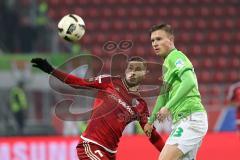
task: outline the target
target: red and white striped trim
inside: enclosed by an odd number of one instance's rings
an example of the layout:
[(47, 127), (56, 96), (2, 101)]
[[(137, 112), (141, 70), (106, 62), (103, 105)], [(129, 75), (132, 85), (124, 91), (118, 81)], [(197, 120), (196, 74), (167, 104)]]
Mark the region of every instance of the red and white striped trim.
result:
[(90, 159), (93, 160), (100, 160), (100, 158), (95, 155), (92, 151), (88, 142), (87, 141), (83, 141), (83, 145), (85, 152)]
[(87, 138), (81, 135), (81, 138), (85, 141), (90, 142), (102, 147), (103, 148), (110, 153), (114, 154), (118, 152), (114, 150), (112, 150), (98, 143), (97, 142)]

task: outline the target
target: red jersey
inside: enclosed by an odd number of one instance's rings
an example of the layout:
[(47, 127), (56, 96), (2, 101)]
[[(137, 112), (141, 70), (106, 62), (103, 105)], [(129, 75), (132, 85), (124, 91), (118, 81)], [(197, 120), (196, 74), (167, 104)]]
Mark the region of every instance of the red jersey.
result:
[[(102, 76), (89, 80), (87, 80), (71, 75), (62, 72), (58, 70), (54, 70), (53, 75), (65, 83), (75, 88), (88, 87), (99, 89), (97, 94), (93, 108), (92, 114), (87, 127), (81, 138), (85, 140), (93, 143), (98, 145), (102, 147), (106, 150), (111, 153), (115, 153), (121, 136), (124, 129), (129, 123), (133, 121), (138, 120), (143, 129), (147, 122), (149, 115), (149, 113), (146, 102), (142, 99), (138, 92), (133, 92), (129, 91), (124, 81), (120, 77)], [(154, 128), (150, 140), (155, 146), (160, 152), (164, 145), (164, 143), (161, 137)]]

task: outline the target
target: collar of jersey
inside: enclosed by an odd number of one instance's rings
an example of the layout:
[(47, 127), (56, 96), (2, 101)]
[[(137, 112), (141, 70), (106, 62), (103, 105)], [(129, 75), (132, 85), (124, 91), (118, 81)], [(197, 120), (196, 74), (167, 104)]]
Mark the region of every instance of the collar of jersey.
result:
[(173, 48), (164, 59), (166, 59), (168, 56), (178, 50), (175, 48)]
[(138, 89), (135, 91), (130, 91), (124, 79), (121, 79), (123, 83), (126, 90), (130, 93), (135, 94), (133, 95), (138, 95), (139, 96), (140, 95), (138, 91)]

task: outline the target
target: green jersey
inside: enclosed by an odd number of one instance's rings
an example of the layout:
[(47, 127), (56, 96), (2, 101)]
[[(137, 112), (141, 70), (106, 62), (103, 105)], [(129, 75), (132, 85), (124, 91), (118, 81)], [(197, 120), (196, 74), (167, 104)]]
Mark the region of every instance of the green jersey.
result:
[[(196, 76), (194, 72), (194, 68), (188, 58), (180, 51), (174, 48), (168, 55), (165, 59), (163, 65), (163, 76), (164, 84), (168, 86), (163, 88), (167, 88), (166, 93), (162, 93), (160, 100), (157, 101), (153, 111), (152, 115), (149, 120), (151, 124), (155, 120), (157, 112), (159, 111), (161, 107), (167, 107), (171, 113), (172, 117), (174, 123), (188, 116), (192, 113), (205, 111), (205, 110), (201, 102), (201, 98), (198, 89), (198, 85)], [(190, 78), (193, 83), (193, 87), (189, 88), (188, 84)], [(184, 73), (186, 79), (182, 79)], [(187, 70), (189, 73), (185, 75), (185, 73)]]

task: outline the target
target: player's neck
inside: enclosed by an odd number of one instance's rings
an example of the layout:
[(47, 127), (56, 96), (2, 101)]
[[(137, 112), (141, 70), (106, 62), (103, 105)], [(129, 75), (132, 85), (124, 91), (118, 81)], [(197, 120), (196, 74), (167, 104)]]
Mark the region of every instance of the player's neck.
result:
[(137, 92), (139, 87), (139, 85), (137, 85), (135, 86), (127, 88), (129, 89), (129, 91), (133, 92)]
[(165, 59), (172, 51), (176, 49), (174, 45), (169, 49), (169, 51), (165, 56), (164, 54), (163, 59)]

